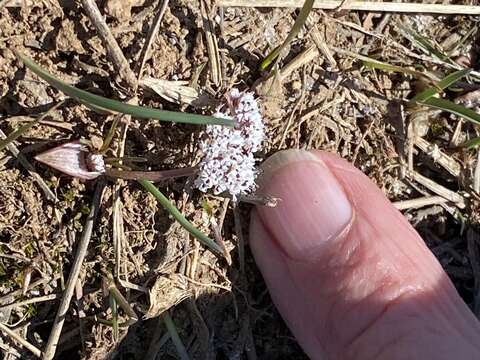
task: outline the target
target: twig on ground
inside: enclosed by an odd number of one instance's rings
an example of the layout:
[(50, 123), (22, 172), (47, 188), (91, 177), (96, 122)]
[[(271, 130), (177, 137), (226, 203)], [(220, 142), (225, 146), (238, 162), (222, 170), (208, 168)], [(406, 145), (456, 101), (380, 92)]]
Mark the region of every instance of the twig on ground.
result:
[(352, 156), (351, 163), (354, 164), (355, 164), (356, 161), (360, 150), (365, 140), (367, 135), (369, 135), (370, 132), (375, 122), (372, 120), (365, 131), (363, 133), (358, 143), (355, 148), (354, 152)]
[(434, 162), (441, 166), (451, 174), (455, 177), (459, 177), (461, 173), (461, 165), (454, 159), (440, 150), (436, 145), (430, 143), (422, 138), (417, 136), (414, 142), (416, 146), (426, 154), (431, 157)]
[(115, 284), (113, 277), (110, 277), (109, 280), (108, 290), (113, 297), (114, 297), (117, 302), (117, 303), (125, 312), (128, 315), (129, 319), (126, 323), (125, 325), (129, 326), (138, 321), (138, 316), (130, 305), (127, 300), (119, 290)]
[(189, 282), (198, 286), (207, 287), (211, 287), (221, 289), (231, 293), (232, 289), (231, 287), (230, 287), (214, 283), (203, 283), (190, 278), (187, 276), (183, 275), (184, 278)]
[(333, 68), (337, 68), (337, 63), (332, 54), (325, 40), (323, 32), (322, 34), (313, 19), (312, 14), (310, 14), (306, 21), (306, 25), (310, 30), (310, 36), (320, 52), (324, 55)]
[(426, 188), (440, 196), (441, 196), (450, 201), (454, 203), (457, 207), (461, 209), (465, 208), (465, 201), (463, 197), (459, 194), (440, 185), (434, 181), (422, 175), (415, 171), (408, 172), (408, 176), (425, 187)]
[(226, 261), (229, 266), (232, 264), (232, 260), (230, 254), (227, 249), (222, 234), (223, 225), (226, 214), (230, 200), (230, 198), (225, 198), (222, 207), (222, 211), (218, 221), (218, 223), (214, 217), (211, 218), (212, 227), (215, 239), (218, 244), (223, 248), (225, 256)]
[(393, 203), (394, 207), (400, 210), (414, 209), (438, 204), (442, 204), (448, 202), (448, 200), (441, 196), (426, 196), (415, 199), (398, 201)]
[(220, 58), (218, 46), (218, 41), (214, 31), (214, 27), (213, 22), (210, 17), (207, 11), (207, 5), (205, 0), (200, 0), (200, 10), (203, 20), (203, 30), (205, 35), (209, 60), (209, 65), (211, 73), (211, 79), (213, 83), (217, 86), (221, 85), (222, 79), (222, 75)]
[(20, 344), (34, 354), (35, 356), (40, 358), (42, 355), (41, 350), (36, 347), (23, 338), (18, 334), (10, 329), (2, 323), (0, 323), (0, 331), (4, 333)]
[[(480, 15), (480, 7), (471, 5), (459, 5), (437, 4), (388, 2), (353, 1), (349, 1), (343, 4), (342, 10), (353, 10), (364, 11), (406, 13), (426, 13), (447, 14)], [(303, 4), (305, 0), (219, 0), (217, 6), (230, 7), (295, 7), (300, 8)], [(335, 10), (342, 4), (343, 0), (316, 0), (314, 4), (314, 8), (330, 10)]]
[(150, 55), (150, 48), (154, 41), (159, 29), (160, 24), (162, 20), (168, 5), (169, 0), (163, 0), (161, 4), (159, 4), (155, 10), (156, 14), (148, 33), (137, 64), (137, 79), (139, 80), (141, 79), (144, 66)]
[(97, 184), (93, 198), (90, 212), (85, 224), (83, 232), (77, 248), (76, 255), (66, 284), (64, 293), (60, 303), (58, 309), (48, 341), (44, 351), (43, 360), (50, 360), (54, 357), (67, 312), (70, 304), (81, 269), (83, 262), (85, 258), (92, 233), (94, 224), (97, 218), (103, 194), (104, 186), (104, 182), (101, 178)]
[[(11, 292), (11, 293), (7, 294), (2, 297), (0, 297), (0, 305), (4, 305), (13, 302), (16, 296), (22, 295), (23, 291), (23, 289), (17, 289), (17, 290)], [(27, 290), (27, 292), (40, 285), (43, 285), (49, 282), (53, 282), (57, 280), (60, 276), (59, 275), (55, 275), (51, 278), (42, 278), (37, 280), (30, 284)]]
[(38, 125), (39, 124), (55, 128), (64, 129), (62, 130), (72, 131), (73, 129), (73, 124), (67, 122), (54, 120), (53, 121), (47, 120), (41, 120), (27, 116), (14, 116), (4, 120), (10, 121), (27, 122), (38, 122)]
[(14, 303), (3, 305), (0, 306), (0, 310), (4, 310), (8, 308), (12, 308), (31, 304), (59, 299), (62, 296), (59, 294), (49, 294), (47, 295), (41, 296), (29, 299), (28, 299)]
[(316, 46), (311, 46), (303, 51), (299, 54), (280, 70), (280, 81), (283, 81), (287, 77), (294, 71), (300, 67), (307, 64), (311, 63), (311, 62), (320, 55)]
[(126, 82), (133, 91), (135, 91), (137, 87), (137, 79), (132, 71), (128, 62), (118, 44), (107, 25), (104, 18), (100, 12), (97, 5), (94, 0), (81, 0), (82, 6), (96, 29), (115, 67), (119, 74)]

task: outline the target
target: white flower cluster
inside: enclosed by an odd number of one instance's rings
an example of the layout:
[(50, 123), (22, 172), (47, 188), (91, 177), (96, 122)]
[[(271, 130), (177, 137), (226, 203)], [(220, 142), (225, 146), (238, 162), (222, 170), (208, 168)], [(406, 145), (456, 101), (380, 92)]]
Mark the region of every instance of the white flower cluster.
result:
[(245, 93), (233, 88), (227, 96), (227, 104), (221, 107), (214, 116), (233, 120), (236, 125), (232, 128), (216, 125), (208, 125), (200, 145), (205, 156), (199, 166), (199, 173), (194, 185), (204, 193), (211, 188), (216, 195), (227, 192), (231, 194), (234, 200), (238, 195), (246, 193), (254, 189), (256, 177), (254, 152), (258, 151), (264, 138), (264, 124), (257, 104), (252, 93)]

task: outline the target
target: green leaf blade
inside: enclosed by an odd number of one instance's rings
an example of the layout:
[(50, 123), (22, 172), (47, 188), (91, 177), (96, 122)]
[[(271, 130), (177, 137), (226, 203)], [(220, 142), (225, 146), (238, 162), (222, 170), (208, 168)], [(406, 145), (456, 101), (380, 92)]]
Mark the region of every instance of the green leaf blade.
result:
[(374, 69), (391, 72), (397, 72), (405, 74), (412, 75), (418, 77), (424, 77), (428, 75), (423, 73), (422, 72), (402, 67), (385, 63), (378, 61), (373, 61), (373, 58), (372, 61), (368, 61), (364, 60), (363, 61), (364, 66)]
[(460, 145), (460, 147), (465, 148), (468, 150), (474, 149), (480, 145), (480, 137), (477, 137), (467, 141)]
[(480, 115), (474, 111), (461, 105), (457, 104), (448, 100), (432, 97), (418, 104), (420, 104), (451, 113), (461, 117), (475, 124), (480, 125)]
[(416, 95), (412, 100), (418, 102), (423, 102), (434, 96), (440, 92), (444, 90), (454, 84), (461, 79), (466, 76), (471, 72), (471, 69), (464, 69), (462, 70), (456, 71), (450, 74), (443, 79), (437, 83), (435, 87), (431, 87)]
[(295, 21), (293, 26), (287, 37), (281, 45), (277, 47), (260, 63), (259, 68), (262, 71), (267, 69), (278, 57), (282, 52), (288, 45), (297, 35), (300, 31), (304, 25), (312, 9), (314, 4), (314, 0), (306, 0), (300, 11), (298, 16)]
[(43, 69), (31, 59), (16, 51), (16, 54), (29, 69), (52, 86), (81, 102), (90, 104), (97, 108), (106, 109), (115, 112), (134, 116), (138, 118), (153, 119), (177, 123), (186, 123), (200, 125), (204, 124), (230, 126), (234, 125), (232, 120), (202, 115), (193, 114), (162, 110), (123, 103), (119, 101), (93, 94), (70, 85), (58, 79)]
[(153, 195), (156, 199), (185, 229), (213, 252), (221, 256), (225, 256), (223, 249), (215, 241), (211, 239), (199, 230), (183, 216), (180, 212), (163, 194), (153, 183), (147, 180), (138, 180), (139, 183), (149, 192)]

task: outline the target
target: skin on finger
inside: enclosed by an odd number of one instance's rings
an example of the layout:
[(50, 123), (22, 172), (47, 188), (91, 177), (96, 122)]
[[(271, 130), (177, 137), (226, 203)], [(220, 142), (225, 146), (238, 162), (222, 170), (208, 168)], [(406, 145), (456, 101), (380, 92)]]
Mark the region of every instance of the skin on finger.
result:
[[(273, 299), (286, 322), (307, 354), (314, 359), (399, 359), (422, 358), (449, 359), (456, 357), (468, 359), (480, 358), (480, 328), (476, 319), (460, 298), (447, 276), (419, 236), (405, 219), (388, 201), (377, 187), (364, 175), (346, 162), (332, 155), (320, 152), (312, 153), (290, 151), (277, 154), (275, 159), (267, 161), (265, 174), (260, 182), (263, 194), (282, 198), (276, 209), (258, 208), (252, 214), (250, 245)], [(340, 207), (336, 204), (335, 197), (339, 197)], [(346, 195), (343, 199), (338, 188)]]

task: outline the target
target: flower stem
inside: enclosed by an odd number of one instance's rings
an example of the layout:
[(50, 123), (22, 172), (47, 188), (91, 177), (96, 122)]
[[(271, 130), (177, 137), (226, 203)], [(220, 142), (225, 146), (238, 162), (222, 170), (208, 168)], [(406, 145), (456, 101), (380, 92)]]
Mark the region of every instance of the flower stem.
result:
[(179, 210), (164, 196), (153, 183), (147, 180), (137, 180), (146, 190), (150, 192), (163, 207), (177, 220), (180, 224), (184, 228), (212, 251), (217, 254), (224, 256), (224, 253), (222, 249), (215, 241), (211, 239), (199, 230), (183, 216)]

